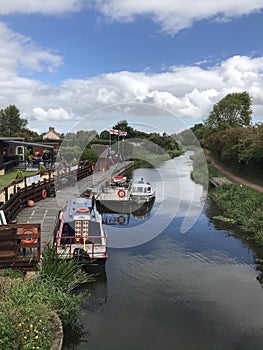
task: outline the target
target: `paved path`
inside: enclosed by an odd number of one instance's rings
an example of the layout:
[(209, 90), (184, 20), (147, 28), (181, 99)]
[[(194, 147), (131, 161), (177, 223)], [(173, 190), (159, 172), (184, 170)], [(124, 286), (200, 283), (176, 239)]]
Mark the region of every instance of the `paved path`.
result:
[(263, 186), (251, 182), (247, 180), (235, 175), (229, 171), (225, 169), (214, 161), (211, 156), (209, 151), (207, 150), (205, 150), (205, 155), (207, 160), (211, 163), (214, 168), (218, 170), (222, 173), (229, 177), (231, 179), (245, 186), (249, 187), (262, 193), (263, 193)]
[(96, 193), (99, 188), (104, 182), (109, 180), (114, 175), (122, 173), (133, 166), (133, 162), (128, 162), (118, 163), (110, 167), (110, 169), (104, 172), (97, 172), (79, 181), (74, 185), (63, 188), (56, 193), (56, 197), (48, 197), (44, 200), (35, 203), (34, 207), (28, 207), (22, 210), (17, 217), (17, 223), (41, 223), (41, 236), (42, 248), (49, 242), (53, 242), (53, 234), (59, 210), (66, 204), (67, 200), (73, 197), (78, 196), (88, 190)]

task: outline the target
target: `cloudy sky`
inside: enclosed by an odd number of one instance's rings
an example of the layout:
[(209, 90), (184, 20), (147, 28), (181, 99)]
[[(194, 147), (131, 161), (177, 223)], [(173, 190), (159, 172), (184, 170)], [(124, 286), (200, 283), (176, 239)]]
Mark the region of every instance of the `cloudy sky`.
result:
[[(248, 91), (253, 101), (253, 122), (263, 121), (263, 42), (261, 37), (263, 32), (263, 0), (184, 0), (59, 0), (0, 0), (0, 109), (14, 103), (29, 123), (28, 127), (44, 133), (51, 125), (59, 132), (69, 132), (73, 127), (81, 129), (84, 119), (89, 129), (106, 129), (119, 120), (126, 119), (130, 123), (155, 126), (171, 132), (175, 132), (178, 121), (187, 127), (204, 120), (217, 102), (230, 92)], [(167, 113), (169, 118), (162, 117)]]

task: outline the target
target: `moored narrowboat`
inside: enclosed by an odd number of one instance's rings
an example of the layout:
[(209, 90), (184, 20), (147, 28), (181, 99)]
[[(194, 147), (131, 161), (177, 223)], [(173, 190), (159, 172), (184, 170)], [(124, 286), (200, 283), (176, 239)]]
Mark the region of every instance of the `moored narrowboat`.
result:
[(60, 221), (59, 228), (57, 232), (55, 240), (56, 254), (57, 257), (66, 259), (79, 258), (82, 262), (87, 263), (104, 264), (108, 256), (107, 253), (107, 234), (103, 226), (101, 216), (96, 207), (94, 197), (92, 198), (74, 198), (70, 200), (60, 214)]

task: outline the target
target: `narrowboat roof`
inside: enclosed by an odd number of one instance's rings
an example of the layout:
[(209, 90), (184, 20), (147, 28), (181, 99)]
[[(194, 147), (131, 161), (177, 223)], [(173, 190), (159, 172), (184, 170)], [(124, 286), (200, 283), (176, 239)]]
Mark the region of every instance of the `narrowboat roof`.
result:
[(77, 215), (82, 217), (91, 215), (89, 210), (92, 206), (92, 200), (89, 198), (74, 198), (69, 200), (63, 212), (64, 214), (64, 221), (67, 222), (74, 220), (74, 217), (75, 219)]

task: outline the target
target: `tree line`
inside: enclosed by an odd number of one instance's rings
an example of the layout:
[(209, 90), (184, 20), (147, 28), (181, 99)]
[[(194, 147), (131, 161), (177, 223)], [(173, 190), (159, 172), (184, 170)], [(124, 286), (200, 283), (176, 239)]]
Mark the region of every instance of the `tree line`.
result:
[[(247, 91), (239, 93), (232, 93), (227, 95), (215, 105), (207, 118), (201, 123), (195, 125), (189, 130), (183, 131), (179, 136), (183, 144), (187, 145), (200, 143), (202, 147), (210, 150), (212, 154), (217, 160), (231, 168), (236, 169), (247, 175), (252, 171), (256, 175), (262, 174), (263, 166), (263, 123), (258, 123), (252, 126), (252, 111), (251, 107), (252, 101)], [(193, 132), (196, 137), (195, 141), (193, 138)]]

